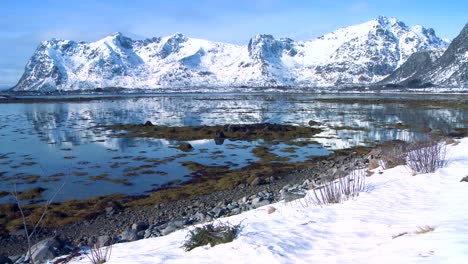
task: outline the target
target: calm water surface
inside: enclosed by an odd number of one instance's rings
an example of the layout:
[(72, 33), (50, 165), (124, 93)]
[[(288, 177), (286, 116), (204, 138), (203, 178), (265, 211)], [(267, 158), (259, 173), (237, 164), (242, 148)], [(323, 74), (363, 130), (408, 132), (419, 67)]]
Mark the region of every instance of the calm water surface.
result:
[[(421, 131), (438, 129), (446, 132), (456, 127), (466, 126), (468, 112), (462, 108), (442, 107), (417, 107), (406, 104), (371, 104), (322, 102), (318, 99), (347, 97), (356, 99), (371, 97), (416, 99), (435, 98), (442, 100), (454, 96), (412, 95), (344, 95), (322, 94), (283, 94), (171, 94), (140, 97), (126, 97), (115, 100), (100, 100), (84, 102), (63, 102), (0, 104), (0, 192), (10, 192), (15, 186), (19, 190), (40, 186), (48, 189), (43, 196), (50, 195), (50, 190), (65, 181), (65, 186), (58, 200), (81, 199), (115, 193), (140, 194), (171, 182), (182, 182), (190, 178), (192, 172), (180, 164), (185, 161), (193, 161), (204, 165), (225, 166), (232, 168), (241, 168), (258, 159), (251, 152), (257, 146), (267, 146), (274, 153), (294, 161), (303, 161), (313, 156), (329, 155), (333, 150), (393, 139), (407, 140), (422, 139), (427, 135)], [(266, 122), (307, 126), (310, 119), (319, 122), (324, 131), (313, 138), (299, 140), (312, 140), (319, 143), (300, 147), (283, 144), (270, 145), (262, 140), (252, 141), (226, 141), (220, 146), (212, 140), (189, 141), (195, 147), (193, 152), (183, 152), (176, 148), (179, 142), (162, 139), (122, 138), (109, 137), (109, 132), (97, 126), (125, 123), (142, 123), (149, 121), (156, 125), (187, 126), (262, 123)], [(412, 128), (397, 129), (393, 126), (399, 122)], [(12, 200), (7, 194), (0, 198), (1, 203)]]

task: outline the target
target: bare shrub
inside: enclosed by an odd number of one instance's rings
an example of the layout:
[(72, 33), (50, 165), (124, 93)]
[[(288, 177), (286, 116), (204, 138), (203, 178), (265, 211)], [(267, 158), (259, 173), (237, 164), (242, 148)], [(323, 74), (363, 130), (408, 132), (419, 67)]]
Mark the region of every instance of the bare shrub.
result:
[(110, 245), (106, 247), (100, 247), (97, 243), (92, 247), (90, 248), (89, 252), (86, 253), (86, 255), (91, 262), (93, 264), (99, 264), (106, 263), (110, 258), (112, 251), (112, 245)]
[(313, 189), (307, 194), (306, 200), (311, 204), (321, 206), (336, 203), (340, 203), (351, 198), (358, 196), (361, 191), (364, 191), (365, 187), (365, 182), (366, 174), (363, 169), (352, 170), (348, 175), (343, 176), (342, 171), (337, 178), (334, 174), (331, 178), (332, 180), (325, 183), (321, 186)]
[(387, 147), (381, 151), (381, 165), (383, 169), (388, 169), (393, 168), (400, 165), (405, 165), (406, 163), (406, 150), (407, 152), (405, 145), (401, 144), (397, 144), (390, 147)]
[(407, 166), (412, 170), (417, 173), (431, 173), (438, 169), (446, 166), (448, 161), (446, 160), (447, 150), (446, 145), (434, 139), (430, 139), (432, 140), (421, 142), (416, 142), (411, 145), (410, 150), (407, 154)]

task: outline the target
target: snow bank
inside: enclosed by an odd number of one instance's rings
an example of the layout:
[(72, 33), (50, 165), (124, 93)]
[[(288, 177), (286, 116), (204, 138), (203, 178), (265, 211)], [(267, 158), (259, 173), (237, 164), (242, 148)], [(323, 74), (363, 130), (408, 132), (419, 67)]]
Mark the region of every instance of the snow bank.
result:
[[(356, 199), (324, 207), (303, 206), (300, 200), (289, 203), (271, 204), (278, 210), (271, 214), (267, 213), (267, 206), (238, 215), (220, 219), (235, 224), (242, 222), (242, 229), (237, 239), (231, 243), (210, 247), (197, 248), (187, 253), (181, 247), (187, 234), (187, 230), (180, 230), (167, 236), (114, 245), (109, 263), (380, 263), (468, 263), (468, 183), (459, 181), (468, 174), (468, 138), (464, 138), (456, 145), (449, 147), (450, 162), (448, 166), (434, 173), (412, 176), (410, 171), (402, 166), (387, 170), (376, 169), (375, 174), (367, 179), (367, 190)], [(420, 228), (425, 226), (435, 227), (434, 231), (421, 234), (414, 233)], [(90, 263), (85, 256), (70, 263)], [(392, 238), (403, 233), (408, 234)]]

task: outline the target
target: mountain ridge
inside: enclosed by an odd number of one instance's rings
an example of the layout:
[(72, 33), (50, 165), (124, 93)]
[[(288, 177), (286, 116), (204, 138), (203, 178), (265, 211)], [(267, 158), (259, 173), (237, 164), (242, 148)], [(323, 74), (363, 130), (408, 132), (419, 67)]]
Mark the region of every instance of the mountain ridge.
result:
[(381, 83), (404, 85), (412, 84), (418, 86), (427, 84), (432, 85), (437, 85), (460, 86), (468, 87), (468, 22), (459, 34), (450, 44), (447, 49), (443, 49), (417, 52), (411, 55), (409, 59), (400, 67), (390, 75), (381, 81)]
[(42, 42), (26, 65), (24, 74), (12, 90), (17, 91), (32, 91), (75, 90), (114, 87), (155, 89), (169, 87), (279, 87), (287, 86), (308, 87), (321, 87), (362, 84), (371, 84), (382, 80), (402, 65), (413, 53), (423, 50), (444, 49), (449, 44), (435, 35), (434, 30), (418, 26), (410, 27), (395, 18), (380, 16), (375, 19), (361, 24), (339, 29), (315, 39), (304, 41), (295, 41), (289, 38), (277, 39), (268, 34), (259, 34), (251, 38), (248, 44), (244, 46), (193, 38), (178, 33), (165, 37), (155, 37), (142, 40), (134, 40), (118, 32), (94, 42), (77, 42), (69, 40), (54, 39)]

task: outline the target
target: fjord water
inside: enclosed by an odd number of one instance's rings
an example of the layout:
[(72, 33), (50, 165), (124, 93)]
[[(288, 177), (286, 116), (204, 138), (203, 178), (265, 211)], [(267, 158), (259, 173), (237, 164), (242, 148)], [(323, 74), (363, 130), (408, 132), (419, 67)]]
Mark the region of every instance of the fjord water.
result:
[[(457, 127), (465, 127), (468, 114), (467, 109), (447, 106), (415, 105), (408, 103), (360, 103), (362, 98), (415, 100), (452, 98), (456, 95), (414, 95), (312, 94), (279, 93), (275, 94), (166, 94), (139, 96), (124, 96), (120, 98), (75, 102), (18, 103), (0, 104), (0, 192), (7, 193), (14, 189), (23, 190), (38, 186), (46, 188), (44, 198), (57, 186), (65, 182), (64, 188), (57, 200), (82, 199), (115, 193), (132, 194), (141, 194), (169, 183), (183, 182), (193, 176), (187, 167), (182, 166), (181, 162), (191, 161), (210, 166), (227, 166), (231, 168), (241, 168), (258, 159), (251, 152), (257, 146), (267, 146), (277, 155), (289, 158), (292, 162), (303, 161), (314, 156), (329, 155), (333, 150), (394, 139), (405, 140), (424, 139), (428, 129), (447, 132)], [(324, 131), (309, 140), (318, 143), (303, 145), (272, 144), (259, 140), (251, 142), (227, 140), (219, 146), (212, 139), (189, 141), (194, 148), (192, 152), (183, 152), (177, 148), (179, 142), (163, 139), (112, 137), (110, 132), (99, 126), (117, 124), (141, 124), (149, 120), (156, 125), (179, 126), (191, 126), (260, 123), (275, 123), (308, 126), (310, 120), (319, 122)], [(1, 203), (11, 201), (9, 194), (0, 198)], [(345, 104), (334, 99), (348, 99)]]

